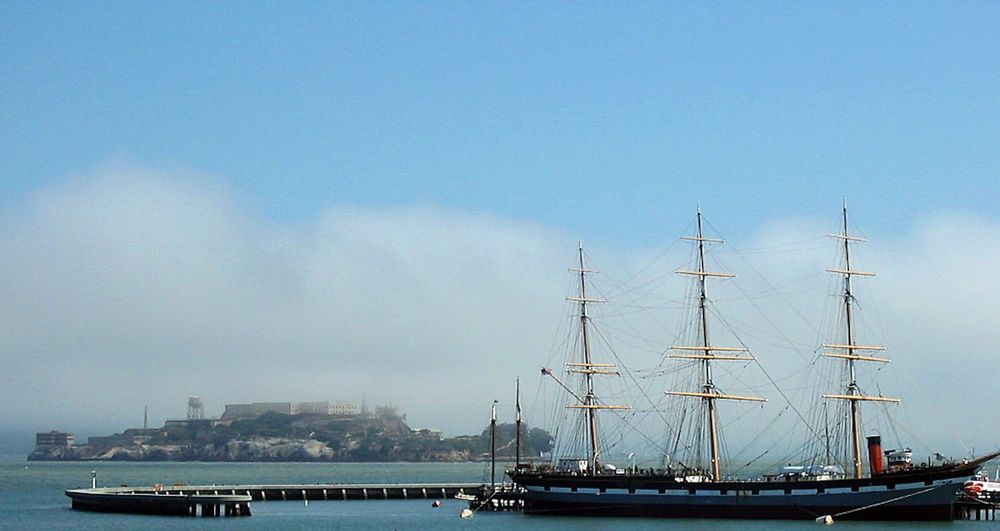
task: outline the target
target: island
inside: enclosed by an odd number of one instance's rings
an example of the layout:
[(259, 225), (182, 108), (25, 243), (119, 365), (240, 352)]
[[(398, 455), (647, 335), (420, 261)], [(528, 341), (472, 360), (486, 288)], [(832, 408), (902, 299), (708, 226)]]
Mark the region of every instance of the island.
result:
[[(135, 461), (321, 462), (453, 462), (489, 460), (491, 455), (491, 430), (488, 425), (481, 433), (446, 438), (440, 430), (411, 428), (394, 407), (381, 406), (371, 413), (301, 412), (296, 414), (268, 411), (259, 415), (233, 416), (229, 418), (172, 420), (157, 428), (130, 428), (114, 435), (88, 438), (86, 444), (76, 444), (72, 434), (57, 431), (37, 433), (35, 449), (27, 459), (34, 461), (72, 461), (95, 460)], [(550, 451), (554, 439), (544, 430), (521, 425), (520, 452), (522, 456), (536, 456)], [(497, 424), (495, 442), (497, 460), (514, 460), (517, 445), (516, 424)]]

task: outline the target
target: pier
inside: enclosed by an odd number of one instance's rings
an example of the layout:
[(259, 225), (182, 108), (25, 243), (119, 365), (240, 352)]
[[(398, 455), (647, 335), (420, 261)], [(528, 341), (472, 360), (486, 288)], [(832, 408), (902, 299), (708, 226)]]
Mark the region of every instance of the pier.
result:
[(984, 501), (969, 496), (961, 495), (954, 505), (954, 515), (955, 519), (960, 520), (996, 521), (998, 513), (1000, 513), (1000, 503)]
[(153, 489), (143, 490), (127, 488), (90, 488), (65, 491), (72, 501), (72, 508), (76, 510), (101, 512), (163, 515), (216, 517), (221, 516), (250, 516), (250, 506), (251, 496), (244, 494), (186, 494), (176, 493), (170, 494), (157, 492)]
[(454, 498), (459, 495), (475, 495), (484, 485), (477, 483), (429, 484), (310, 484), (242, 485), (124, 487), (77, 489), (68, 490), (64, 493), (72, 500), (72, 508), (76, 510), (119, 513), (214, 517), (225, 516), (251, 516), (250, 501), (303, 501), (370, 500), (432, 499)]

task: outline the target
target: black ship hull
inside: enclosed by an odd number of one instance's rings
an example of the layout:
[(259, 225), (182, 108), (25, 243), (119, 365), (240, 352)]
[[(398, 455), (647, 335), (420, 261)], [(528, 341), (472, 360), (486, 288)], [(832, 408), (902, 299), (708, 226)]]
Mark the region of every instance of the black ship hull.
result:
[(949, 520), (954, 518), (954, 501), (964, 482), (974, 470), (973, 462), (859, 479), (776, 481), (683, 482), (665, 475), (603, 475), (593, 476), (525, 471), (511, 472), (513, 480), (526, 489), (524, 510), (526, 514), (547, 515), (690, 518), (771, 519), (814, 519), (831, 515), (834, 519), (879, 520)]
[[(951, 485), (940, 485), (931, 490), (921, 489), (882, 493), (870, 493), (791, 495), (787, 498), (739, 495), (730, 496), (638, 495), (567, 496), (558, 494), (527, 492), (523, 511), (529, 514), (546, 515), (632, 517), (752, 519), (808, 519), (845, 513), (835, 519), (886, 520), (949, 520), (953, 518), (953, 502), (958, 488)], [(850, 512), (865, 506), (883, 503), (883, 505), (855, 512)], [(898, 496), (911, 494), (913, 499), (894, 501)]]

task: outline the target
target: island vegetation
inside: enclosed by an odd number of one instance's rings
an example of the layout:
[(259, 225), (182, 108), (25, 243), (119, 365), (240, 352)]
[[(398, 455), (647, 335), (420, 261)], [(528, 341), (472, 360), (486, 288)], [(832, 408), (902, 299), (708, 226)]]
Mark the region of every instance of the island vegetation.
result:
[[(169, 421), (161, 428), (132, 428), (110, 436), (89, 438), (86, 444), (38, 446), (28, 460), (115, 460), (138, 461), (270, 461), (419, 462), (437, 461), (448, 462), (489, 460), (491, 441), (489, 425), (479, 434), (445, 438), (439, 430), (412, 430), (394, 408), (380, 408), (375, 414), (350, 416), (265, 414), (260, 417), (228, 420), (203, 420)], [(522, 456), (536, 456), (551, 450), (552, 438), (545, 430), (522, 425), (520, 449)], [(515, 424), (497, 424), (496, 454), (500, 460), (514, 460), (516, 448)]]

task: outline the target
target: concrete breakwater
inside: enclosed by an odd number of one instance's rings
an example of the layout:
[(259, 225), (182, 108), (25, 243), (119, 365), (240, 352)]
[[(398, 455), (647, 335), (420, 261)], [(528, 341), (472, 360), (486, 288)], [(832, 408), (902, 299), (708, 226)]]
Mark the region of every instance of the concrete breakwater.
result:
[(482, 483), (456, 483), (444, 484), (428, 483), (424, 484), (306, 484), (179, 486), (129, 487), (74, 489), (64, 492), (72, 501), (72, 508), (77, 510), (121, 513), (194, 516), (250, 516), (250, 501), (296, 501), (353, 500), (420, 499), (441, 499), (478, 493), (482, 488)]

